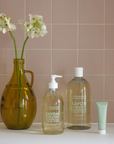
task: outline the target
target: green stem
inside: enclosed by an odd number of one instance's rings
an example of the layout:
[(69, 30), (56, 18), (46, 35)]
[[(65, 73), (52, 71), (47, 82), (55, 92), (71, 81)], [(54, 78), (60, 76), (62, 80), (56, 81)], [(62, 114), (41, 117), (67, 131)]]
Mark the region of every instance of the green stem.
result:
[[(21, 78), (22, 66), (23, 55), (24, 53), (25, 45), (29, 37), (28, 35), (24, 42), (22, 50), (21, 57), (20, 70), (21, 70), (20, 73), (20, 81), (19, 82), (21, 88)], [(21, 108), (21, 98), (19, 93), (19, 102)], [(23, 118), (23, 114), (21, 110), (21, 112), (22, 118), (24, 123), (25, 123)], [(19, 115), (20, 113), (20, 107), (19, 109)], [(20, 92), (21, 94), (21, 90), (20, 88)]]
[[(18, 57), (17, 50), (16, 41), (11, 31), (9, 31), (12, 38), (13, 38), (15, 50), (16, 64), (17, 80), (19, 93), (19, 105), (18, 118), (18, 124), (19, 122), (19, 118), (21, 106), (21, 75), (19, 75), (18, 70), (18, 62), (17, 61)], [(20, 76), (20, 80), (19, 78)]]
[(28, 35), (24, 42), (22, 51), (21, 56), (21, 61), (23, 59), (24, 49), (25, 49), (25, 45), (29, 37)]
[(18, 57), (17, 52), (17, 48), (15, 39), (11, 31), (9, 31), (12, 38), (13, 38), (15, 50), (15, 56), (17, 60)]
[(14, 42), (15, 52), (16, 64), (17, 77), (18, 87), (19, 85), (19, 81), (18, 68), (18, 62), (17, 61), (18, 57), (17, 50), (16, 41), (11, 31), (9, 31), (11, 36), (12, 37)]

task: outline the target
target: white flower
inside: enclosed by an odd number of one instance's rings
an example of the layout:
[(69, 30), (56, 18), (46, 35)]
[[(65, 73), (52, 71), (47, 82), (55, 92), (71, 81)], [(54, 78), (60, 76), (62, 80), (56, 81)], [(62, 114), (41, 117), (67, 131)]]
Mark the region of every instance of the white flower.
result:
[(46, 25), (42, 25), (41, 29), (44, 30), (46, 30)]
[(30, 20), (30, 22), (25, 22), (22, 20), (19, 21), (20, 24), (24, 26), (24, 28), (28, 34), (28, 36), (32, 38), (46, 35), (47, 33), (47, 29), (46, 31), (47, 28), (45, 24), (43, 22), (43, 16), (38, 15), (34, 14), (36, 15), (29, 14)]
[(3, 22), (2, 25), (2, 30), (3, 34), (4, 34), (11, 29), (10, 20), (10, 18), (5, 17)]
[(39, 21), (43, 21), (43, 16), (39, 15), (37, 16)]
[(25, 24), (24, 25), (27, 32), (32, 28), (32, 26), (30, 22), (25, 22)]
[(2, 12), (0, 15), (0, 25), (3, 25), (4, 21), (4, 16)]
[(43, 36), (47, 34), (47, 30), (41, 30), (40, 32), (40, 36)]
[(30, 22), (33, 23), (35, 23), (38, 19), (38, 15), (35, 15), (29, 14), (30, 18)]
[(7, 29), (5, 28), (2, 29), (3, 34), (5, 34), (7, 31)]
[(4, 19), (2, 15), (0, 15), (0, 23), (3, 22)]
[(40, 35), (40, 33), (37, 29), (35, 32), (34, 30), (34, 35), (35, 37), (39, 37)]
[(2, 31), (4, 35), (7, 31), (11, 31), (16, 30), (16, 26), (15, 25), (11, 23), (11, 18), (2, 13), (0, 15), (0, 31)]
[(6, 15), (2, 13), (0, 15), (0, 21), (4, 21), (4, 18)]
[(40, 33), (41, 36), (47, 35), (45, 34), (48, 33), (46, 29), (46, 25), (42, 25)]
[(11, 23), (10, 26), (11, 24), (11, 31), (16, 30), (16, 26), (15, 25)]
[(33, 32), (32, 30), (28, 32), (28, 36), (32, 38), (34, 38), (34, 30)]

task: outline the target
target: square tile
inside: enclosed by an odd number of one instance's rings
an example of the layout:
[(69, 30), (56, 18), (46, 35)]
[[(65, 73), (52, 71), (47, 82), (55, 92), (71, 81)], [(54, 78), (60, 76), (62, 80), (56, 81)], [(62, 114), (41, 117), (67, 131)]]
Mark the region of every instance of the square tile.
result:
[(114, 108), (114, 101), (106, 101), (108, 102), (107, 113), (107, 123), (114, 123), (114, 116), (112, 112), (113, 112)]
[(114, 23), (114, 16), (113, 18), (114, 10), (114, 0), (105, 0), (105, 22), (108, 23)]
[[(1, 66), (0, 70), (0, 74), (12, 74), (13, 72), (14, 62), (13, 64), (13, 59), (15, 59), (15, 50), (0, 50), (0, 68)], [(19, 50), (17, 52), (19, 57), (19, 55), (22, 55), (20, 53), (22, 52)]]
[(68, 83), (74, 78), (74, 75), (70, 76), (72, 75), (66, 76), (67, 75), (62, 75), (62, 78), (57, 78), (56, 80), (58, 84), (58, 91), (62, 96), (65, 101), (67, 96), (66, 95), (66, 91)]
[(79, 48), (82, 49), (104, 49), (104, 26), (100, 25), (80, 25), (79, 28)]
[(18, 20), (23, 19), (24, 19), (24, 0), (19, 0), (21, 1), (17, 0), (10, 0), (10, 2), (9, 2), (6, 0), (1, 0), (1, 8), (0, 13), (3, 13), (11, 17), (12, 23), (18, 23)]
[(52, 11), (53, 17), (52, 16), (53, 23), (76, 23), (77, 21), (77, 0), (53, 0), (52, 3), (53, 3), (53, 7)]
[(94, 123), (98, 123), (98, 118), (97, 107), (96, 102), (98, 101), (91, 101), (91, 122)]
[(28, 49), (32, 49), (30, 50), (35, 49), (51, 49), (51, 26), (47, 25), (47, 29), (48, 33), (43, 37), (36, 38), (36, 37), (32, 39), (33, 38), (29, 38), (26, 44), (27, 48)]
[(44, 24), (45, 23), (51, 23), (51, 0), (34, 0), (30, 1), (32, 0), (27, 0), (26, 3), (26, 18), (28, 22), (29, 18), (29, 14), (34, 14), (32, 15), (36, 14), (44, 16), (43, 17)]
[[(15, 48), (14, 45), (13, 39), (8, 31), (6, 34), (3, 34), (1, 31), (0, 33), (0, 40), (1, 40), (0, 44), (0, 48), (5, 48), (9, 49), (7, 48), (14, 49)], [(24, 38), (24, 32), (25, 34), (24, 30), (22, 30), (20, 25), (18, 24), (16, 24), (16, 28), (18, 28), (14, 31), (12, 31), (12, 33), (15, 39), (17, 47), (17, 49), (22, 49), (23, 44), (25, 39)]]
[(77, 65), (77, 51), (73, 50), (53, 50), (52, 53), (52, 73), (55, 74), (63, 74), (61, 75), (66, 74), (71, 74), (73, 73), (74, 75), (74, 67), (78, 66)]
[(15, 56), (15, 54), (14, 50), (0, 50), (0, 74), (12, 74), (13, 70), (13, 60)]
[(104, 82), (103, 84), (104, 80), (103, 82), (103, 76), (84, 76), (85, 79), (89, 82), (91, 89), (91, 100), (103, 100), (103, 92)]
[(104, 0), (79, 0), (79, 22), (82, 23), (104, 23)]
[(42, 123), (42, 100), (38, 100), (37, 98), (37, 109), (36, 116), (34, 120), (34, 123)]
[(114, 83), (113, 85), (114, 81), (114, 76), (106, 76), (105, 79), (105, 100), (114, 100)]
[(33, 71), (34, 74), (50, 74), (51, 72), (51, 51), (49, 50), (27, 50), (26, 53), (26, 62), (27, 70), (29, 70)]
[(102, 74), (104, 73), (103, 68), (103, 63), (104, 55), (103, 50), (80, 50), (79, 53), (79, 66), (84, 68), (84, 74)]
[(49, 90), (48, 86), (50, 81), (51, 81), (51, 75), (39, 75), (35, 74), (34, 77), (34, 81), (33, 88), (35, 95), (37, 99), (43, 99), (44, 95), (46, 95), (47, 94)]
[(105, 28), (105, 48), (108, 49), (114, 49), (114, 25), (106, 25)]
[(53, 38), (52, 39), (52, 43), (53, 49), (76, 49), (77, 47), (77, 26), (75, 25), (53, 25), (52, 34)]
[(108, 74), (114, 74), (114, 50), (106, 50), (105, 55), (105, 73)]

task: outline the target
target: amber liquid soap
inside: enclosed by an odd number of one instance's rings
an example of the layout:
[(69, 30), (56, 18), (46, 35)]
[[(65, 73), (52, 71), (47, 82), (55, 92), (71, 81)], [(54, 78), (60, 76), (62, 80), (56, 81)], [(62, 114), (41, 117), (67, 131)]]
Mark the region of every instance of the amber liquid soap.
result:
[(70, 129), (79, 130), (83, 130), (91, 128), (91, 91), (89, 83), (83, 78), (83, 68), (81, 67), (76, 67), (75, 70), (75, 77), (68, 83), (66, 92), (67, 98), (67, 109), (66, 107), (67, 118), (66, 127)]

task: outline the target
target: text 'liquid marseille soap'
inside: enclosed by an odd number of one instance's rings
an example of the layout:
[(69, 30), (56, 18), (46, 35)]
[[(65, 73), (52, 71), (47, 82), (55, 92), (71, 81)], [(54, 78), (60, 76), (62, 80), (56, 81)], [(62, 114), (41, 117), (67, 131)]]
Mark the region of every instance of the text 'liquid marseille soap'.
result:
[(53, 135), (55, 134), (59, 134), (63, 133), (64, 129), (64, 102), (62, 97), (56, 89), (58, 88), (58, 83), (56, 83), (55, 78), (58, 77), (63, 77), (61, 76), (55, 75), (51, 75), (51, 79), (52, 79), (50, 83), (49, 84), (49, 89), (50, 89), (49, 91), (44, 97), (42, 101), (42, 126), (44, 134), (49, 134)]
[(81, 67), (76, 67), (75, 70), (75, 77), (68, 83), (66, 92), (67, 98), (67, 110), (66, 108), (67, 116), (67, 122), (66, 124), (67, 128), (71, 129), (82, 130), (88, 129), (91, 128), (91, 91), (89, 83), (83, 78), (83, 68)]

